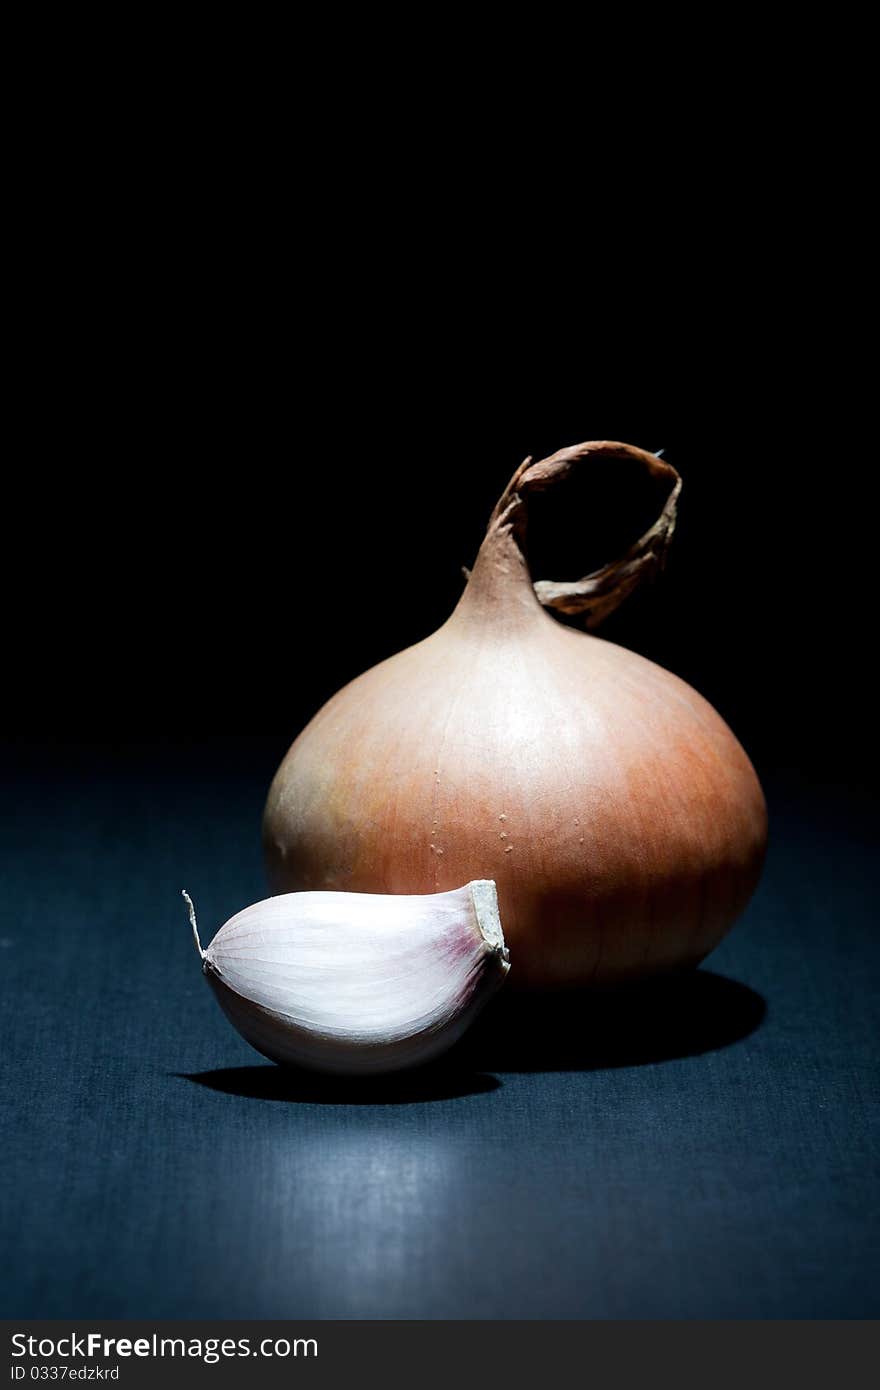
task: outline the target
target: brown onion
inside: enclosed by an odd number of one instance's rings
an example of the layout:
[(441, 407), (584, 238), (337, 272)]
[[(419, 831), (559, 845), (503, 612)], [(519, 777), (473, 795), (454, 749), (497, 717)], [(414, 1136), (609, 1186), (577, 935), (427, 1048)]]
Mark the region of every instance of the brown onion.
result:
[[(754, 770), (732, 732), (708, 703), (684, 682), (637, 654), (556, 620), (551, 608), (594, 626), (660, 565), (674, 525), (680, 479), (667, 462), (629, 445), (600, 441), (567, 448), (536, 464), (528, 458), (514, 475), (495, 510), (461, 601), (440, 630), (352, 681), (322, 708), (291, 747), (270, 788), (263, 824), (268, 867), (275, 892), (323, 889), (381, 893), (436, 893), (476, 878), (494, 879), (520, 986), (605, 984), (699, 962), (715, 946), (745, 906), (757, 882), (766, 843), (766, 808)], [(660, 518), (620, 560), (576, 581), (533, 581), (526, 560), (528, 517), (547, 502), (540, 494), (571, 481), (590, 459), (639, 465), (664, 500)]]

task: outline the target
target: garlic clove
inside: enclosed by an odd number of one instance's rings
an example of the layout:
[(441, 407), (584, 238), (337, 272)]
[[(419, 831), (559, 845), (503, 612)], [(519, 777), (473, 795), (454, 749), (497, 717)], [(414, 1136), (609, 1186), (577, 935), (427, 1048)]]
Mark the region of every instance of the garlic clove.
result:
[(493, 881), (477, 880), (455, 890), (428, 895), (391, 895), (311, 891), (276, 896), (252, 905), (229, 919), (205, 950), (201, 948), (192, 900), (184, 893), (204, 972), (230, 1022), (253, 1047), (275, 1062), (343, 1075), (378, 1074), (416, 1066), (441, 1054), (455, 1042), (503, 980), (509, 968)]

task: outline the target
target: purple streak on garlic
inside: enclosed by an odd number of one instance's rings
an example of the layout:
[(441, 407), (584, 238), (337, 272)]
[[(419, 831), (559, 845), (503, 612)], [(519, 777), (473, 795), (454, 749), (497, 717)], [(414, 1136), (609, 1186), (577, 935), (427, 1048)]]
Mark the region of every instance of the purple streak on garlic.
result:
[(437, 1057), (455, 1042), (503, 980), (509, 968), (493, 881), (477, 880), (455, 890), (427, 895), (389, 895), (312, 890), (268, 898), (237, 913), (220, 929), (207, 949), (201, 948), (192, 901), (184, 890), (193, 931), (205, 974), (230, 1022), (253, 1047), (275, 1062), (345, 1075), (379, 1074), (412, 1067)]

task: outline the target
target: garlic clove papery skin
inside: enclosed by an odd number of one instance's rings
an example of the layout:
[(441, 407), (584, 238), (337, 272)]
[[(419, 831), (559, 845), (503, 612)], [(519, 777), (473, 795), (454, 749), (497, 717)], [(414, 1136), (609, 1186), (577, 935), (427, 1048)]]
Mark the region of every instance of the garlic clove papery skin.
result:
[(452, 1046), (503, 981), (509, 967), (493, 881), (477, 880), (455, 890), (425, 895), (389, 895), (316, 891), (281, 895), (253, 904), (228, 920), (204, 952), (195, 934), (207, 979), (230, 1022), (256, 1050), (277, 1063), (342, 1075), (375, 1075), (401, 1070), (432, 1060)]

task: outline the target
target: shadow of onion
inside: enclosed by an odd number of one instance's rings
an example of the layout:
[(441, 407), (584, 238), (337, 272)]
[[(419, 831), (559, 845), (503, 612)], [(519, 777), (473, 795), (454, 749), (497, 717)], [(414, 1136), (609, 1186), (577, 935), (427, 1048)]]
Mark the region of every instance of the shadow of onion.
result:
[(749, 987), (704, 969), (608, 991), (536, 994), (503, 991), (493, 999), (462, 1040), (438, 1063), (386, 1077), (348, 1079), (262, 1064), (174, 1075), (216, 1092), (258, 1100), (337, 1105), (392, 1105), (441, 1101), (493, 1091), (502, 1084), (491, 1072), (585, 1071), (652, 1064), (697, 1055), (728, 1046), (758, 1029), (766, 1013), (766, 1001)]
[(527, 994), (504, 991), (494, 998), (450, 1056), (459, 1066), (494, 1072), (531, 1072), (565, 1070), (590, 1070), (644, 1065), (693, 1056), (728, 1046), (757, 1030), (766, 1014), (766, 1001), (748, 986), (706, 970), (695, 971), (602, 992)]

